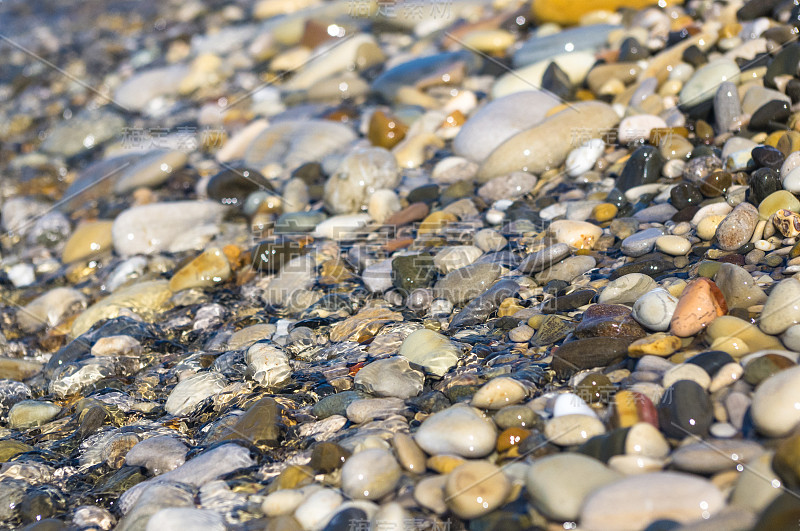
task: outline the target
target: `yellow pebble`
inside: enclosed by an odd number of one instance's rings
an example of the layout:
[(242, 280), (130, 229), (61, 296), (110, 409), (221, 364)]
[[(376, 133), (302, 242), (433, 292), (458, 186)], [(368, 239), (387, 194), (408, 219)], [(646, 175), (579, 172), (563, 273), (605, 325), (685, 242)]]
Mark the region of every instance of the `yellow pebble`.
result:
[(658, 333), (635, 341), (628, 346), (628, 354), (632, 357), (641, 357), (645, 355), (654, 355), (664, 357), (671, 355), (681, 347), (682, 343), (681, 339), (675, 336), (664, 333)]
[(508, 298), (503, 300), (499, 307), (498, 312), (498, 317), (512, 316), (518, 311), (524, 308), (518, 304), (518, 300), (514, 298)]
[(773, 147), (777, 147), (779, 141), (786, 133), (786, 131), (775, 131), (768, 136), (764, 142), (764, 144)]
[(538, 314), (540, 315), (535, 315), (528, 320), (528, 326), (534, 329), (538, 329), (540, 327), (547, 317), (547, 316), (543, 314)]
[[(662, 5), (656, 0), (534, 0), (532, 4), (532, 13), (539, 22), (552, 22), (563, 25), (573, 25), (579, 23), (584, 16), (595, 11), (602, 11), (615, 12), (622, 8), (627, 7), (634, 9), (640, 9), (657, 4)], [(663, 2), (667, 5), (681, 4), (680, 1), (670, 0)]]
[(463, 458), (453, 455), (437, 455), (429, 458), (426, 463), (427, 467), (441, 474), (446, 474), (448, 473), (465, 462)]
[(794, 212), (800, 212), (800, 202), (791, 192), (784, 190), (779, 190), (769, 195), (759, 204), (758, 208), (761, 219), (767, 219), (779, 210), (784, 209)]
[(621, 390), (614, 395), (614, 404), (617, 423), (618, 427), (623, 428), (629, 427), (639, 422), (639, 417), (637, 411), (636, 404), (637, 400), (635, 395), (630, 391)]
[(597, 221), (602, 223), (611, 220), (617, 215), (618, 209), (614, 204), (610, 203), (602, 203), (595, 206), (592, 211), (592, 217)]
[(69, 263), (96, 256), (110, 249), (112, 244), (112, 235), (111, 228), (114, 222), (110, 221), (93, 221), (81, 225), (77, 228), (66, 242), (62, 255), (62, 263)]
[(444, 211), (435, 211), (427, 216), (421, 223), (418, 229), (418, 234), (425, 234), (438, 232), (449, 223), (457, 221), (457, 217), (452, 213)]

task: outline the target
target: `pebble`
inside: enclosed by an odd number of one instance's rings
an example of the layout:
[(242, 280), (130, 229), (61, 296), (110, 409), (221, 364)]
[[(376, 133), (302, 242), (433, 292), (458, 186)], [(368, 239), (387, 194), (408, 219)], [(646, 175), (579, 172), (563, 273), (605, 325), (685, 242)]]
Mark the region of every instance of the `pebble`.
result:
[(495, 99), (472, 115), (453, 141), (453, 151), (458, 155), (479, 162), (485, 160), (494, 149), (509, 138), (522, 131), (534, 126), (543, 120), (550, 109), (559, 103), (557, 99), (544, 91), (536, 90), (527, 90)]
[(672, 455), (672, 463), (678, 470), (706, 475), (715, 474), (726, 470), (735, 469), (739, 463), (746, 464), (764, 452), (760, 445), (752, 441), (724, 440), (714, 440), (692, 443), (678, 448)]
[[(123, 256), (138, 254), (149, 254), (167, 251), (174, 252), (202, 247), (207, 241), (195, 241), (186, 237), (190, 230), (196, 230), (201, 227), (207, 228), (206, 237), (213, 235), (225, 211), (225, 207), (211, 201), (187, 201), (170, 203), (156, 203), (130, 208), (116, 217), (112, 226), (113, 249)], [(171, 223), (162, 223), (168, 215)]]
[(49, 421), (55, 417), (61, 412), (62, 408), (53, 402), (34, 400), (22, 400), (13, 405), (8, 413), (8, 421), (9, 425), (12, 429), (27, 428), (41, 425)]
[(629, 304), (637, 302), (639, 298), (657, 288), (657, 283), (649, 276), (639, 273), (630, 273), (612, 281), (608, 284), (600, 294), (598, 298), (598, 303), (605, 304)]
[(377, 448), (360, 451), (346, 460), (342, 469), (342, 488), (345, 494), (354, 499), (366, 499), (371, 500), (378, 499), (393, 491), (401, 476), (401, 470), (392, 453), (386, 450)]
[(579, 249), (591, 249), (602, 234), (602, 229), (595, 225), (585, 221), (563, 220), (557, 220), (550, 224), (550, 231), (558, 243), (563, 243)]
[(570, 446), (583, 443), (595, 436), (605, 433), (605, 428), (602, 422), (596, 416), (592, 416), (581, 414), (569, 414), (556, 417), (547, 422), (544, 433), (548, 440), (554, 444), (561, 446)]
[(768, 437), (783, 437), (789, 434), (800, 420), (800, 416), (794, 406), (798, 399), (795, 395), (798, 389), (796, 380), (800, 375), (800, 368), (794, 367), (782, 371), (768, 378), (759, 385), (753, 397), (753, 402), (751, 408), (751, 413), (754, 424), (761, 433)]
[(578, 147), (570, 151), (565, 162), (567, 170), (567, 174), (572, 177), (577, 177), (591, 170), (604, 151), (605, 145), (601, 139), (596, 138), (588, 140)]
[(460, 353), (456, 346), (446, 337), (430, 330), (423, 329), (415, 331), (406, 338), (401, 345), (398, 354), (404, 357), (409, 361), (424, 368), (426, 372), (441, 377), (458, 362)]
[(335, 214), (355, 213), (366, 209), (371, 197), (377, 190), (388, 189), (393, 189), (399, 182), (400, 169), (395, 158), (390, 152), (382, 148), (374, 147), (355, 151), (346, 157), (336, 171), (326, 182), (324, 196), (327, 207)]
[(493, 379), (482, 386), (474, 395), (471, 404), (473, 407), (485, 409), (500, 409), (506, 406), (515, 404), (521, 401), (526, 397), (527, 393), (523, 385), (511, 378), (503, 377)]
[(479, 517), (496, 509), (504, 503), (511, 490), (511, 483), (500, 468), (486, 461), (476, 461), (466, 463), (455, 468), (447, 477), (444, 490), (445, 498), (448, 508), (458, 517), (470, 520)]
[(109, 221), (96, 221), (82, 224), (71, 234), (64, 247), (62, 254), (62, 262), (69, 263), (80, 261), (99, 256), (107, 252), (112, 246), (112, 229), (113, 222)]
[(175, 273), (170, 280), (169, 287), (174, 293), (185, 289), (210, 287), (229, 279), (231, 275), (231, 270), (229, 262), (222, 250), (218, 248), (209, 248)]
[(485, 418), (475, 409), (463, 406), (453, 406), (433, 414), (425, 420), (415, 434), (414, 440), (424, 451), (431, 455), (442, 454), (452, 454), (464, 457), (473, 458), (486, 456), (494, 450), (497, 434), (497, 430), (491, 420)]
[(681, 104), (689, 106), (697, 105), (709, 99), (714, 98), (720, 87), (721, 83), (731, 80), (737, 80), (739, 75), (739, 68), (736, 63), (728, 59), (721, 58), (710, 62), (697, 70), (694, 74), (685, 84), (680, 93), (679, 100)]
[(130, 466), (144, 466), (152, 475), (159, 475), (171, 471), (184, 464), (186, 455), (189, 449), (185, 444), (176, 438), (166, 435), (162, 435), (145, 439), (133, 446), (125, 456), (125, 463)]
[(359, 370), (354, 380), (356, 387), (376, 396), (404, 398), (404, 399), (416, 396), (422, 391), (424, 382), (424, 374), (420, 371), (411, 368), (407, 359), (395, 357), (372, 362)]
[(738, 249), (748, 242), (752, 236), (759, 218), (757, 209), (749, 203), (743, 202), (736, 206), (720, 223), (716, 229), (715, 235), (718, 246), (722, 249), (728, 251), (733, 251)]
[(652, 251), (658, 238), (664, 236), (664, 231), (659, 228), (650, 228), (636, 233), (624, 239), (621, 244), (621, 250), (626, 256), (637, 257), (642, 256)]
[(703, 387), (694, 381), (681, 379), (666, 389), (659, 405), (659, 420), (661, 429), (667, 436), (680, 439), (692, 434), (702, 436), (706, 434), (712, 422), (712, 408), (710, 400)]
[(277, 347), (264, 341), (258, 341), (251, 345), (247, 350), (245, 357), (245, 363), (247, 364), (248, 372), (252, 379), (260, 385), (267, 387), (279, 387), (288, 381), (291, 376), (293, 371), (287, 355)]
[(180, 416), (189, 413), (201, 402), (207, 398), (214, 395), (222, 390), (226, 382), (225, 378), (218, 373), (212, 372), (204, 372), (193, 375), (178, 383), (170, 393), (165, 405), (165, 410), (172, 415)]
[[(666, 519), (681, 523), (688, 523), (708, 518), (721, 510), (725, 504), (724, 497), (717, 487), (709, 481), (687, 474), (672, 472), (659, 472), (630, 476), (596, 490), (587, 497), (580, 511), (580, 520), (586, 529), (609, 529), (630, 530), (639, 529), (661, 519)], [(620, 511), (619, 507), (625, 507), (626, 511)]]
[(707, 326), (717, 317), (727, 313), (727, 306), (724, 297), (716, 284), (706, 278), (700, 277), (689, 283), (682, 292), (674, 311), (670, 324), (670, 329), (673, 334), (682, 337), (692, 336)]
[[(621, 476), (596, 459), (576, 453), (565, 452), (560, 454), (545, 457), (535, 460), (528, 470), (526, 478), (527, 491), (536, 508), (549, 518), (561, 521), (577, 521), (582, 503), (590, 493), (618, 480)], [(580, 481), (574, 480), (581, 477)]]
[(592, 136), (599, 135), (599, 131), (615, 126), (620, 119), (608, 104), (596, 102), (580, 102), (546, 119), (538, 125), (518, 133), (506, 140), (491, 152), (478, 169), (478, 182), (486, 182), (492, 178), (518, 170), (539, 174), (546, 170), (560, 165), (565, 161), (570, 149), (570, 129), (578, 127), (587, 129)]
[(759, 322), (760, 329), (767, 334), (777, 335), (785, 331), (791, 326), (800, 322), (800, 299), (800, 281), (794, 278), (789, 278), (778, 283), (771, 291), (764, 305)]

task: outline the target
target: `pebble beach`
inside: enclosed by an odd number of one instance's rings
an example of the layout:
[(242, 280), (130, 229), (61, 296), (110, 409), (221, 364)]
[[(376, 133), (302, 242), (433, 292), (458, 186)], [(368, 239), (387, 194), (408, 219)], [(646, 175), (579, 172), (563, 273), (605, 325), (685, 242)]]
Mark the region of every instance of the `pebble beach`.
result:
[(792, 0), (329, 0), (67, 0), (0, 0), (0, 528), (45, 531), (517, 531), (769, 531), (800, 529), (800, 8)]

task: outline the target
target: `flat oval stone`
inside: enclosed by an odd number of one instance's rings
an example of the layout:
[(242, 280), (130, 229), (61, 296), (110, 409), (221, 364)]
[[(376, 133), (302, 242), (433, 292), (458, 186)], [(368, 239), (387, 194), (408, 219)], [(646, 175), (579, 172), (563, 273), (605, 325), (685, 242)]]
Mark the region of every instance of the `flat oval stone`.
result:
[(400, 170), (394, 155), (385, 149), (377, 147), (356, 150), (347, 156), (326, 183), (324, 197), (327, 208), (335, 214), (355, 213), (366, 209), (371, 195), (381, 189), (394, 189), (399, 182)]
[(220, 248), (209, 248), (175, 273), (170, 280), (169, 288), (175, 292), (191, 288), (202, 288), (214, 286), (228, 280), (231, 275), (230, 263)]
[(559, 243), (564, 243), (570, 246), (581, 249), (586, 248), (591, 248), (597, 240), (601, 236), (602, 232), (601, 228), (589, 222), (572, 220), (557, 220), (550, 224), (549, 229)]
[(524, 130), (531, 128), (543, 120), (550, 109), (560, 103), (555, 97), (543, 91), (537, 90), (526, 90), (495, 99), (475, 112), (462, 127), (453, 141), (453, 151), (458, 155), (479, 162), (484, 160), (493, 150), (507, 139)]
[(630, 476), (609, 485), (600, 488), (588, 496), (580, 512), (581, 525), (589, 529), (597, 529), (638, 530), (659, 519), (667, 519), (682, 523), (687, 523), (704, 519), (722, 510), (725, 505), (725, 498), (715, 485), (709, 481), (692, 475), (673, 472), (660, 472)]
[(227, 382), (224, 376), (215, 372), (202, 372), (184, 379), (175, 386), (170, 393), (164, 406), (166, 411), (172, 415), (178, 416), (187, 414), (193, 410), (195, 406), (207, 398), (221, 391)]
[(767, 300), (767, 296), (760, 287), (757, 286), (751, 274), (745, 269), (734, 264), (727, 263), (723, 263), (714, 277), (715, 282), (724, 296), (727, 304), (729, 308), (746, 308), (750, 306), (762, 304)]
[(486, 456), (494, 450), (497, 435), (497, 431), (491, 420), (484, 418), (476, 409), (463, 406), (453, 406), (447, 409), (435, 413), (426, 419), (414, 435), (414, 439), (419, 446), (430, 455), (445, 454), (452, 454), (473, 458)]
[(77, 227), (65, 244), (62, 254), (62, 261), (65, 263), (70, 263), (95, 257), (106, 252), (111, 249), (113, 239), (112, 236), (113, 221), (95, 221), (83, 223)]
[(556, 55), (576, 51), (593, 50), (605, 44), (611, 31), (619, 27), (608, 24), (592, 24), (545, 35), (535, 35), (523, 44), (513, 55), (513, 66), (517, 68), (548, 59)]
[(114, 188), (114, 193), (118, 195), (129, 193), (140, 187), (155, 188), (169, 179), (172, 174), (184, 168), (188, 160), (188, 153), (184, 151), (155, 150), (145, 154), (135, 163), (128, 167), (115, 179)]
[(711, 402), (705, 390), (696, 382), (689, 380), (679, 380), (665, 391), (658, 408), (660, 427), (667, 436), (678, 439), (682, 439), (689, 435), (697, 435), (702, 436), (706, 434), (713, 420)]
[(650, 228), (638, 232), (624, 239), (621, 244), (622, 253), (628, 256), (637, 257), (642, 256), (652, 251), (657, 239), (665, 234), (663, 229), (657, 228)]
[(602, 422), (595, 416), (591, 416), (579, 414), (570, 414), (553, 418), (547, 422), (544, 433), (548, 440), (554, 444), (561, 446), (570, 446), (583, 443), (595, 436), (605, 433), (605, 428)]
[(603, 290), (598, 297), (598, 303), (609, 304), (632, 304), (645, 294), (653, 290), (658, 287), (657, 283), (649, 276), (639, 273), (631, 273), (611, 281)]
[(791, 326), (800, 322), (800, 281), (794, 278), (788, 278), (778, 283), (771, 291), (764, 305), (759, 321), (759, 326), (763, 332), (773, 335), (783, 333)]
[(527, 490), (535, 507), (549, 518), (561, 521), (574, 521), (578, 519), (581, 505), (585, 498), (593, 491), (619, 479), (621, 475), (611, 470), (600, 461), (581, 454), (566, 452), (535, 460), (528, 470), (526, 481)]
[(694, 74), (686, 83), (682, 89), (679, 96), (679, 100), (682, 105), (691, 106), (697, 105), (714, 97), (720, 84), (727, 81), (738, 79), (740, 72), (738, 65), (731, 59), (721, 58), (710, 62), (697, 70)]
[(222, 205), (243, 206), (249, 195), (258, 191), (270, 192), (275, 193), (272, 185), (261, 173), (253, 169), (245, 167), (230, 167), (212, 176), (206, 186), (206, 192), (208, 197), (217, 201)]
[(552, 367), (556, 372), (559, 378), (568, 378), (580, 370), (598, 367), (604, 367), (627, 356), (628, 346), (633, 340), (609, 337), (595, 337), (564, 343), (553, 355)]
[(122, 256), (128, 256), (136, 254), (151, 254), (176, 249), (184, 250), (196, 248), (197, 243), (191, 241), (181, 242), (188, 232), (200, 226), (208, 226), (211, 230), (218, 225), (225, 212), (225, 207), (213, 201), (179, 201), (173, 202), (156, 203), (133, 207), (119, 214), (112, 225), (112, 236), (115, 250)]
[(620, 118), (609, 105), (597, 102), (579, 102), (545, 120), (540, 124), (516, 134), (495, 148), (484, 161), (478, 171), (478, 182), (486, 182), (492, 178), (520, 170), (535, 174), (539, 174), (546, 170), (563, 164), (571, 148), (570, 144), (571, 132), (575, 127), (589, 132), (590, 137), (600, 137), (602, 131), (615, 126)]
[(147, 438), (141, 441), (128, 451), (125, 457), (126, 464), (130, 466), (145, 466), (152, 475), (158, 475), (174, 469), (182, 465), (185, 461), (185, 456), (189, 449), (184, 443), (174, 437), (164, 435)]
[(769, 437), (782, 437), (788, 435), (800, 421), (800, 411), (795, 405), (800, 402), (800, 367), (796, 366), (782, 371), (763, 381), (756, 389), (750, 411), (755, 425), (760, 432)]
[(738, 249), (750, 241), (756, 226), (759, 220), (758, 210), (751, 204), (743, 201), (732, 210), (717, 227), (715, 235), (718, 246), (722, 249), (728, 251), (733, 251)]
[(41, 425), (51, 420), (60, 413), (62, 408), (53, 402), (36, 400), (22, 400), (13, 405), (8, 413), (8, 420), (9, 426), (13, 429), (22, 429)]
[(475, 461), (462, 464), (450, 473), (447, 478), (444, 491), (447, 504), (451, 511), (460, 518), (467, 519), (477, 518), (498, 508), (504, 503), (511, 490), (511, 483), (502, 470), (495, 465), (486, 461)]
[(662, 288), (656, 288), (640, 296), (633, 305), (632, 317), (643, 326), (653, 331), (662, 332), (668, 330), (673, 315), (678, 303), (678, 299), (673, 296), (666, 290)]
[(398, 357), (373, 361), (358, 371), (354, 379), (355, 386), (377, 396), (404, 398), (416, 396), (422, 391), (424, 380), (424, 374), (420, 371), (411, 368), (407, 359)]
[(342, 469), (342, 490), (350, 497), (356, 499), (378, 499), (393, 491), (401, 476), (401, 470), (392, 453), (387, 450), (376, 448), (361, 451), (348, 458)]
[(503, 272), (503, 268), (495, 263), (474, 264), (454, 270), (448, 273), (434, 285), (434, 295), (439, 298), (445, 298), (453, 304), (460, 304), (476, 297), (488, 289), (492, 284)]
[(423, 367), (425, 371), (440, 377), (458, 362), (460, 351), (448, 338), (431, 330), (423, 329), (414, 332), (407, 337), (401, 345), (398, 354), (415, 364)]
[(457, 314), (453, 318), (450, 323), (450, 329), (482, 323), (500, 306), (502, 301), (514, 296), (519, 290), (519, 286), (515, 280), (509, 279), (502, 279), (495, 284), (468, 304)]
[(657, 148), (650, 146), (643, 146), (638, 148), (632, 153), (619, 177), (616, 181), (616, 187), (623, 192), (635, 187), (656, 182), (661, 174), (661, 169), (664, 164), (664, 160)]
[(588, 271), (596, 266), (596, 261), (594, 257), (586, 255), (578, 255), (569, 257), (559, 262), (547, 269), (536, 274), (534, 278), (540, 283), (546, 284), (552, 280), (569, 282)]
[(756, 457), (762, 454), (764, 450), (761, 445), (753, 441), (741, 440), (714, 439), (708, 441), (698, 442), (678, 447), (671, 456), (672, 465), (679, 470), (704, 475), (716, 474), (725, 470), (735, 469), (739, 463), (746, 464)]
[(471, 406), (484, 409), (499, 409), (503, 407), (515, 404), (523, 400), (527, 394), (525, 387), (515, 379), (506, 377), (499, 377), (493, 379), (482, 386), (475, 394), (472, 399)]

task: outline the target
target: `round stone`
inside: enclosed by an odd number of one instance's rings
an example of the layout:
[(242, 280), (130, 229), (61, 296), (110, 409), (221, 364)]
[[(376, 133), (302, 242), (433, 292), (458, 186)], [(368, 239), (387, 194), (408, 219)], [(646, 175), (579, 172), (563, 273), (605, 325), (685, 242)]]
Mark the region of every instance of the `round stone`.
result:
[(425, 420), (415, 434), (414, 438), (418, 445), (430, 455), (445, 454), (455, 454), (460, 456), (473, 458), (487, 455), (494, 450), (497, 435), (497, 431), (492, 421), (486, 418), (476, 409), (464, 406), (454, 406), (433, 414)]
[(755, 391), (751, 408), (751, 414), (755, 425), (760, 432), (769, 437), (782, 437), (790, 434), (800, 420), (800, 410), (796, 406), (800, 401), (800, 367), (797, 366), (777, 373), (762, 382)]
[(474, 407), (485, 409), (500, 409), (506, 406), (515, 404), (523, 400), (527, 394), (526, 390), (522, 384), (514, 379), (506, 377), (498, 377), (484, 384), (474, 395), (471, 404)]
[(545, 426), (545, 435), (551, 443), (561, 446), (570, 446), (583, 443), (595, 436), (605, 433), (605, 428), (603, 424), (596, 416), (592, 416), (580, 414), (568, 414), (551, 419)]
[(392, 453), (385, 449), (376, 448), (361, 451), (348, 458), (342, 469), (342, 489), (349, 497), (357, 499), (378, 499), (393, 491), (401, 475), (401, 470)]
[(581, 454), (566, 452), (535, 460), (528, 470), (526, 478), (526, 487), (534, 506), (547, 517), (558, 521), (577, 521), (581, 506), (586, 497), (593, 491), (617, 480), (622, 476), (611, 470), (600, 461)]
[(596, 490), (588, 496), (580, 511), (580, 520), (582, 527), (589, 529), (613, 529), (623, 531), (639, 530), (660, 519), (667, 519), (682, 523), (703, 520), (719, 512), (725, 505), (725, 498), (716, 486), (711, 482), (693, 475), (671, 472), (660, 472), (630, 476)]
[(460, 518), (467, 519), (474, 519), (495, 510), (503, 504), (511, 490), (511, 483), (500, 468), (493, 464), (486, 461), (475, 461), (461, 464), (448, 475), (445, 485), (445, 498), (447, 505), (454, 514)]

